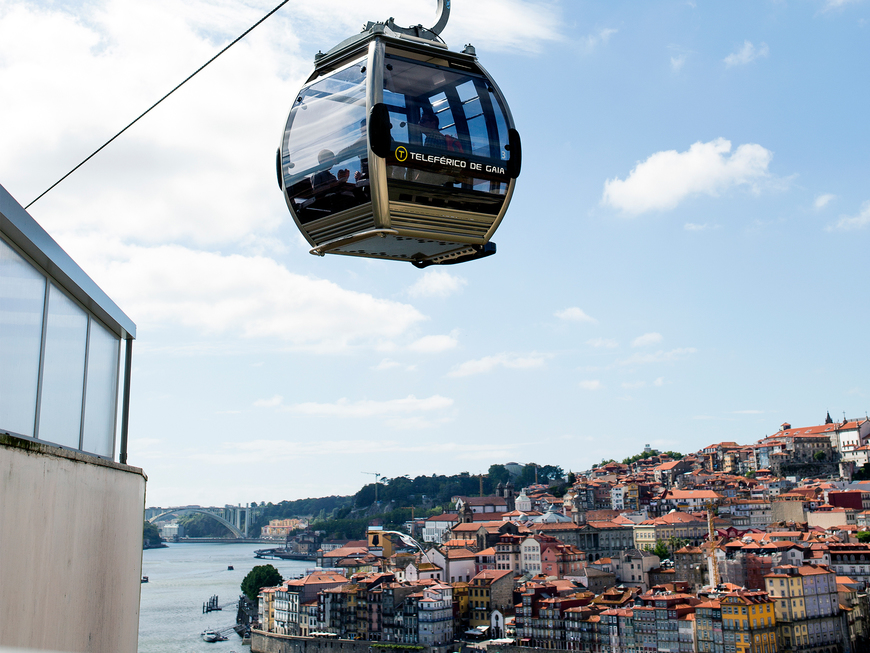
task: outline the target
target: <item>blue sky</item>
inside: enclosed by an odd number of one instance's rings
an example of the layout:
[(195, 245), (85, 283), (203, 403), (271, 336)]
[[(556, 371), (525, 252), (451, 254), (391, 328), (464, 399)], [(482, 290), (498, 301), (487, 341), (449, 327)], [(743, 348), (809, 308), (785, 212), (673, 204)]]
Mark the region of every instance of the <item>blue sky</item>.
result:
[[(870, 236), (869, 2), (860, 0), (589, 2), (549, 0), (456, 0), (444, 38), (454, 50), (471, 41), (507, 97), (524, 141), (524, 169), (511, 207), (496, 236), (498, 256), (465, 265), (423, 270), (396, 263), (308, 255), (274, 181), (274, 154), (290, 102), (310, 70), (313, 54), (356, 32), (362, 23), (394, 16), (400, 24), (432, 23), (434, 1), (292, 2), (29, 211), (136, 322), (130, 461), (149, 475), (148, 505), (223, 504), (354, 492), (371, 477), (485, 471), (492, 462), (535, 461), (581, 470), (602, 459), (634, 455), (645, 445), (691, 452), (716, 441), (754, 442), (787, 421), (797, 427), (870, 410), (867, 289)], [(0, 0), (0, 182), (24, 205), (274, 6), (258, 1), (36, 3)]]

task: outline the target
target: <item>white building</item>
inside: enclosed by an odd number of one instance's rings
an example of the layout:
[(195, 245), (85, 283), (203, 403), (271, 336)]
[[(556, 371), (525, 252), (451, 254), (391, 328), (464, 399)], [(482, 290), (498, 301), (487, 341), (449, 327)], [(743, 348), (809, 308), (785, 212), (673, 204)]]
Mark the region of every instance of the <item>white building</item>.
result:
[(422, 540), (425, 542), (440, 544), (443, 540), (445, 534), (449, 532), (458, 521), (458, 515), (453, 513), (445, 513), (441, 515), (437, 515), (427, 518), (424, 524), (422, 532)]
[(453, 625), (453, 601), (452, 597), (453, 589), (450, 585), (442, 584), (425, 588), (423, 598), (418, 601), (418, 619), (419, 645), (427, 647), (452, 644), (454, 632)]
[(542, 566), (541, 555), (541, 543), (537, 537), (534, 536), (524, 539), (520, 547), (520, 571), (527, 574), (536, 575), (541, 573)]
[(610, 490), (612, 510), (624, 510), (625, 506), (624, 502), (626, 489), (624, 485), (615, 485)]

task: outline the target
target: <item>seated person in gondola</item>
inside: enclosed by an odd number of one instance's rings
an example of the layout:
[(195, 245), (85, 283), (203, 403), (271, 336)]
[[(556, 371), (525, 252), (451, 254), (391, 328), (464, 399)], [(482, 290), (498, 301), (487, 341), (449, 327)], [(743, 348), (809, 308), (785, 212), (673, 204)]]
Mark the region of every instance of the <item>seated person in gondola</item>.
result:
[(420, 130), (423, 136), (423, 144), (427, 147), (445, 150), (447, 149), (447, 143), (444, 135), (440, 132), (439, 127), (440, 122), (437, 115), (431, 108), (427, 107), (423, 109), (419, 124)]
[(321, 166), (327, 166), (315, 173), (311, 179), (313, 190), (313, 200), (306, 208), (325, 210), (334, 213), (351, 207), (359, 203), (354, 198), (354, 186), (348, 182), (350, 173), (348, 169), (339, 169), (336, 176), (331, 171), (335, 164), (335, 155), (331, 150), (325, 149), (319, 152), (318, 161)]
[(316, 194), (326, 189), (334, 188), (341, 183), (345, 183), (349, 176), (349, 170), (343, 169), (338, 171), (338, 178), (332, 174), (331, 169), (334, 165), (335, 155), (331, 150), (323, 149), (318, 153), (318, 162), (322, 165), (330, 164), (329, 167), (315, 173), (312, 178), (312, 183)]
[[(424, 107), (418, 126), (423, 139), (424, 147), (450, 152), (461, 152), (461, 147), (459, 141), (442, 133), (439, 128), (440, 122), (437, 114), (429, 107)], [(413, 174), (413, 181), (438, 186), (442, 186), (455, 180), (452, 176), (429, 171), (415, 170)]]

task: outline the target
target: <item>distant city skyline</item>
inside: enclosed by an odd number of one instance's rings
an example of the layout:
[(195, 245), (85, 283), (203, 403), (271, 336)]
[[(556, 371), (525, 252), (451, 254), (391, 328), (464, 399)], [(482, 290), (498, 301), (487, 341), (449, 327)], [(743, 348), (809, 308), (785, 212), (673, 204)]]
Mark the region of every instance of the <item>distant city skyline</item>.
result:
[[(456, 0), (443, 38), (454, 51), (470, 42), (507, 97), (523, 140), (524, 166), (510, 210), (495, 237), (497, 256), (467, 264), (421, 271), (404, 264), (310, 255), (275, 184), (275, 153), (290, 104), (312, 68), (313, 56), (358, 31), (363, 22), (395, 17), (398, 24), (430, 23), (435, 1), (320, 2), (294, 0), (136, 126), (29, 209), (31, 214), (135, 322), (129, 463), (146, 471), (148, 505), (222, 505), (353, 493), (378, 473), (385, 476), (484, 472), (493, 462), (537, 461), (577, 470), (653, 448), (689, 452), (714, 442), (753, 443), (788, 422), (796, 427), (867, 415), (870, 399), (866, 260), (870, 230), (870, 125), (866, 119), (869, 2), (830, 0), (740, 2), (576, 3), (559, 0)], [(276, 4), (214, 0), (137, 4), (122, 0), (53, 3), (0, 0), (0, 120), (0, 183), (24, 206)]]

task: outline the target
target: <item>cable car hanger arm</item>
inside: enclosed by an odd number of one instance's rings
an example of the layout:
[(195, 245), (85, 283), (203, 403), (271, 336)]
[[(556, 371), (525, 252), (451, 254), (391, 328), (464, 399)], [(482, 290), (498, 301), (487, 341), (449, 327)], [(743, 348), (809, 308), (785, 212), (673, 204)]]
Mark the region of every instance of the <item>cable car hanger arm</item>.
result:
[[(424, 28), (421, 24), (419, 25), (407, 28), (396, 25), (392, 17), (387, 20), (384, 24), (393, 32), (430, 40), (440, 39), (440, 35), (446, 26), (449, 19), (451, 0), (437, 0), (437, 22), (432, 28)], [(366, 31), (371, 28), (372, 24), (371, 22), (363, 29)]]

